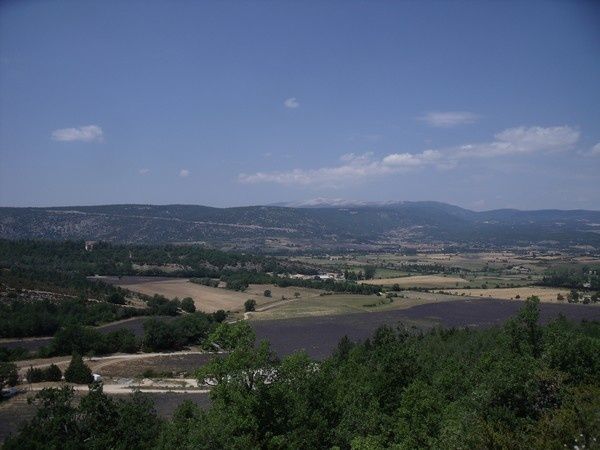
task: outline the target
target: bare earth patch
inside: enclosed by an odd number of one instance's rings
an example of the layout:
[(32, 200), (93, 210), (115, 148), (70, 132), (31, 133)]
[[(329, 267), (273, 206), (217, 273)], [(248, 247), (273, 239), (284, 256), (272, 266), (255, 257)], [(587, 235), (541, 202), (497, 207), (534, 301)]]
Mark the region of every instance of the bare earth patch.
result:
[(159, 294), (171, 299), (176, 297), (180, 298), (191, 297), (194, 301), (196, 308), (201, 311), (210, 313), (221, 309), (233, 311), (241, 309), (245, 301), (249, 298), (247, 293), (206, 286), (191, 282), (187, 279), (163, 279), (155, 281), (145, 281), (135, 284), (119, 284), (123, 287), (136, 292), (151, 296), (155, 294)]

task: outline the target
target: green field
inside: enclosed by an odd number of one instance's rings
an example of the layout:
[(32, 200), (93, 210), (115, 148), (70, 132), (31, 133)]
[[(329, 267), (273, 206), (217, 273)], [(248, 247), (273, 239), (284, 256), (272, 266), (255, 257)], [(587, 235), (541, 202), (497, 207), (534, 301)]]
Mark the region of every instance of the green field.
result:
[(458, 297), (430, 293), (412, 292), (402, 292), (403, 297), (388, 299), (384, 296), (341, 294), (319, 296), (295, 300), (275, 306), (270, 309), (253, 313), (250, 318), (254, 320), (264, 320), (329, 315), (346, 314), (360, 312), (372, 312), (399, 309), (404, 309), (421, 304), (456, 300)]

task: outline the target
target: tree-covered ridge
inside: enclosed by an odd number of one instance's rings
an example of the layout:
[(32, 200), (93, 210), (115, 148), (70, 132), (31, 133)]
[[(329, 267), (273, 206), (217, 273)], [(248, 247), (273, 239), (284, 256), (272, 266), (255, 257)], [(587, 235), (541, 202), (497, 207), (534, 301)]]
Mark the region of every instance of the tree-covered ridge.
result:
[(104, 242), (95, 243), (91, 251), (86, 251), (84, 241), (68, 241), (64, 242), (31, 240), (10, 241), (0, 239), (0, 268), (27, 269), (44, 270), (49, 272), (74, 273), (82, 276), (97, 275), (135, 275), (142, 274), (149, 275), (186, 276), (217, 276), (224, 271), (234, 272), (244, 270), (270, 272), (312, 272), (308, 268), (264, 256), (225, 252), (196, 245), (191, 246), (163, 245), (153, 246), (143, 245), (112, 244)]
[(282, 239), (291, 244), (288, 248), (294, 250), (325, 248), (347, 248), (351, 245), (369, 244), (384, 247), (392, 239), (398, 242), (445, 242), (477, 247), (495, 247), (536, 244), (554, 247), (568, 247), (574, 245), (600, 246), (600, 235), (594, 232), (593, 226), (600, 221), (600, 212), (580, 210), (567, 211), (553, 210), (526, 211), (502, 210), (476, 212), (438, 202), (399, 202), (385, 205), (346, 205), (342, 207), (327, 205), (317, 208), (301, 208), (270, 206), (254, 206), (230, 208), (215, 208), (193, 205), (116, 205), (45, 208), (0, 208), (0, 237), (11, 239), (95, 240), (157, 244), (171, 242), (204, 242), (228, 248), (261, 249), (270, 248), (269, 239)]
[(434, 330), (424, 333), (403, 329), (381, 328), (367, 341), (357, 344), (343, 339), (332, 357), (319, 363), (300, 352), (278, 361), (266, 342), (255, 347), (243, 322), (229, 331), (222, 325), (217, 334), (236, 338), (234, 348), (228, 356), (216, 358), (198, 371), (198, 379), (213, 386), (211, 409), (202, 410), (190, 403), (183, 403), (171, 421), (159, 422), (150, 404), (137, 395), (131, 401), (115, 402), (96, 388), (76, 407), (69, 389), (43, 391), (35, 400), (41, 406), (36, 417), (15, 436), (6, 441), (4, 448), (119, 448), (124, 441), (130, 449), (298, 448), (395, 449), (433, 448), (438, 449), (491, 448), (532, 449), (597, 448), (600, 435), (600, 323), (573, 324), (562, 317), (543, 327), (538, 322), (538, 301), (530, 299), (521, 312), (503, 327), (484, 330)]

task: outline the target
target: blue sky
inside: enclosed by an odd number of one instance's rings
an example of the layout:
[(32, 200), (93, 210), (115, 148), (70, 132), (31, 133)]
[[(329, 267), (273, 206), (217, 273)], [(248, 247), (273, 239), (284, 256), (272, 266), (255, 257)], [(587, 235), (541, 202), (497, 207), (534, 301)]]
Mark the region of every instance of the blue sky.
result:
[(22, 1), (0, 3), (0, 204), (6, 206), (36, 206), (120, 203), (180, 203), (231, 206), (303, 200), (318, 197), (364, 200), (439, 200), (478, 210), (496, 208), (600, 208), (600, 7), (593, 2), (418, 2), (308, 1), (300, 2)]

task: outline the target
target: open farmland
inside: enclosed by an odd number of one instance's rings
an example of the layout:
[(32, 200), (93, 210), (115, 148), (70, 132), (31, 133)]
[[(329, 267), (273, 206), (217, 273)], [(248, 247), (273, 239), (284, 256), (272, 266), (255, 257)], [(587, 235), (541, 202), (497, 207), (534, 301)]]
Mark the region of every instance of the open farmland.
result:
[[(488, 327), (502, 324), (508, 319), (518, 313), (523, 304), (514, 301), (487, 299), (457, 299), (456, 301), (432, 302), (408, 308), (369, 313), (361, 313), (314, 317), (302, 317), (284, 320), (266, 320), (250, 321), (256, 332), (258, 340), (265, 339), (269, 341), (273, 350), (280, 356), (290, 354), (299, 350), (304, 350), (312, 357), (321, 359), (329, 356), (343, 336), (347, 336), (352, 340), (363, 340), (371, 336), (376, 329), (383, 325), (395, 326), (401, 323), (407, 326), (416, 326), (420, 328), (427, 328), (435, 326), (454, 327)], [(588, 305), (556, 304), (540, 303), (540, 321), (544, 323), (556, 318), (561, 314), (573, 321), (590, 320), (600, 320), (600, 308)]]
[(299, 293), (299, 298), (304, 298), (302, 299), (317, 297), (324, 292), (323, 290), (308, 288), (291, 286), (287, 287), (281, 287), (273, 285), (263, 284), (251, 284), (244, 292), (247, 298), (249, 298), (248, 296), (264, 297), (265, 290), (271, 290), (271, 298), (274, 300), (285, 298), (294, 298), (296, 293)]
[(161, 278), (156, 280), (151, 277), (137, 277), (132, 281), (123, 276), (123, 279), (117, 281), (115, 284), (135, 292), (151, 296), (158, 294), (170, 299), (190, 297), (194, 300), (195, 305), (198, 310), (209, 313), (219, 310), (234, 311), (243, 308), (243, 303), (249, 298), (246, 293), (201, 285), (182, 278)]
[(338, 315), (357, 313), (367, 313), (410, 308), (417, 305), (430, 303), (457, 300), (452, 296), (428, 293), (414, 292), (403, 292), (400, 296), (389, 299), (383, 296), (369, 295), (338, 294), (317, 296), (295, 300), (275, 305), (272, 307), (258, 308), (256, 312), (251, 314), (252, 320), (265, 320)]
[(400, 268), (404, 265), (410, 265), (414, 264), (429, 265), (434, 264), (449, 268), (458, 268), (473, 272), (477, 272), (487, 267), (493, 270), (500, 270), (509, 269), (516, 266), (522, 267), (534, 272), (554, 264), (569, 261), (568, 256), (555, 253), (551, 255), (545, 255), (517, 253), (509, 251), (499, 251), (495, 252), (461, 253), (419, 253), (415, 255), (403, 255), (391, 253), (375, 254), (368, 254), (356, 257), (356, 263), (370, 264)]
[(414, 276), (400, 277), (392, 278), (374, 279), (363, 281), (364, 284), (378, 285), (391, 286), (397, 283), (401, 288), (416, 287), (429, 287), (433, 288), (438, 287), (454, 287), (458, 285), (464, 285), (470, 283), (466, 279), (458, 277), (438, 275), (416, 275)]
[(525, 299), (532, 296), (538, 296), (542, 302), (558, 302), (557, 297), (560, 293), (565, 299), (569, 291), (568, 289), (560, 288), (554, 288), (534, 286), (522, 286), (524, 287), (508, 288), (471, 289), (455, 289), (446, 291), (453, 295), (477, 297), (483, 297), (512, 300), (513, 299)]
[[(213, 312), (220, 309), (233, 312), (243, 310), (243, 303), (250, 298), (254, 299), (258, 307), (283, 299), (297, 298), (296, 293), (302, 299), (317, 297), (324, 291), (320, 290), (293, 286), (285, 287), (263, 284), (257, 284), (251, 285), (243, 292), (226, 289), (222, 287), (212, 287), (195, 283), (183, 278), (169, 278), (163, 277), (159, 278), (147, 277), (124, 277), (110, 279), (110, 282), (132, 291), (147, 295), (159, 294), (171, 299), (189, 297), (193, 299), (197, 309), (204, 312)], [(264, 297), (265, 290), (271, 290), (271, 297)]]

